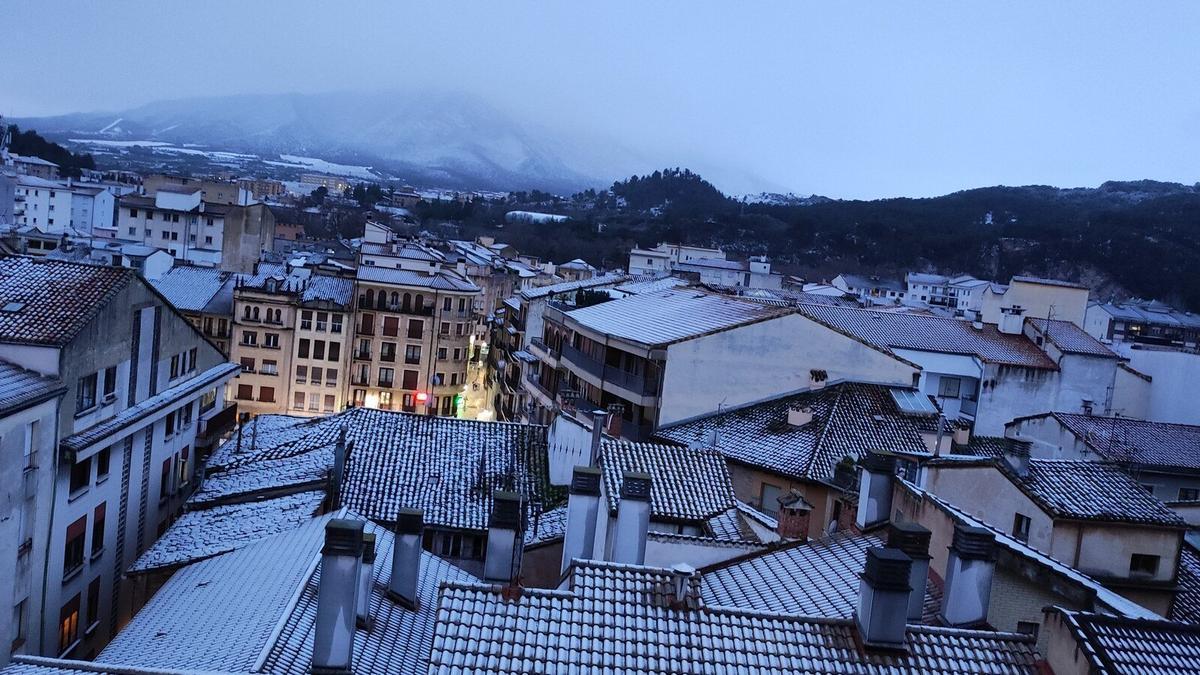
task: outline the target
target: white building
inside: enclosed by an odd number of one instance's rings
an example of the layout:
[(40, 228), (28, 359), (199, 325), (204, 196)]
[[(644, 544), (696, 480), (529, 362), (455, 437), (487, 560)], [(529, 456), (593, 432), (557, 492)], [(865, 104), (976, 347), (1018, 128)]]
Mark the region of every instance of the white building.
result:
[(926, 306), (945, 309), (953, 312), (954, 316), (967, 318), (973, 320), (978, 317), (982, 307), (983, 292), (991, 283), (968, 275), (949, 276), (921, 273), (908, 273), (905, 278), (906, 290), (905, 304), (912, 306)]
[(260, 203), (243, 206), (204, 202), (201, 191), (176, 192), (161, 187), (153, 197), (130, 195), (121, 198), (117, 212), (116, 237), (120, 240), (139, 243), (167, 251), (178, 260), (198, 265), (251, 273), (262, 252), (271, 250), (274, 236), (274, 217), (266, 206)]
[(44, 579), (35, 585), (24, 621), (27, 634), (21, 653), (82, 658), (96, 653), (129, 615), (122, 584), (124, 570), (168, 527), (196, 483), (197, 459), (234, 420), (235, 408), (224, 406), (224, 386), (238, 370), (132, 270), (17, 256), (0, 258), (0, 295), (6, 303), (0, 311), (0, 359), (63, 383), (66, 389), (53, 425), (59, 442), (37, 447), (39, 479), (50, 484), (46, 546), (31, 548), (29, 564), (44, 571)]
[(840, 274), (832, 280), (831, 285), (846, 294), (855, 296), (865, 303), (876, 305), (892, 305), (902, 303), (906, 297), (906, 286), (898, 280), (881, 278), (876, 276), (866, 277), (860, 275)]
[(661, 243), (653, 249), (632, 249), (627, 270), (634, 276), (661, 276), (676, 274), (700, 283), (727, 286), (739, 286), (759, 288), (780, 288), (782, 284), (782, 275), (771, 273), (770, 263), (765, 256), (752, 256), (746, 261), (730, 261), (721, 249), (688, 246), (679, 244)]
[(30, 175), (21, 175), (16, 178), (14, 203), (17, 214), (16, 221), (19, 225), (36, 227), (43, 232), (85, 235), (110, 236), (113, 229), (116, 196), (110, 187), (102, 184), (77, 183), (70, 181), (50, 180)]
[(1090, 291), (1088, 287), (1073, 282), (1024, 276), (1013, 276), (1008, 285), (990, 284), (983, 292), (980, 318), (986, 323), (1000, 323), (1003, 315), (1011, 313), (1020, 316), (1068, 321), (1080, 327), (1084, 325)]

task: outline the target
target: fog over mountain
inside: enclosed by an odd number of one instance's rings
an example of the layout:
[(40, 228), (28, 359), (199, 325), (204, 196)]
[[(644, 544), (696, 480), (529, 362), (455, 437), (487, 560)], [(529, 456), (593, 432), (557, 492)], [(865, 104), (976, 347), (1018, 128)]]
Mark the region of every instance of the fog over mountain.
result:
[(388, 168), (413, 182), (451, 187), (502, 189), (535, 188), (565, 192), (608, 183), (657, 164), (612, 140), (583, 132), (564, 133), (515, 118), (478, 98), (459, 93), (431, 92), (408, 93), (390, 92), (221, 96), (162, 101), (114, 112), (83, 113), (12, 120), (56, 139), (79, 138), (155, 141), (266, 155), (291, 154), (316, 157), (332, 161)]

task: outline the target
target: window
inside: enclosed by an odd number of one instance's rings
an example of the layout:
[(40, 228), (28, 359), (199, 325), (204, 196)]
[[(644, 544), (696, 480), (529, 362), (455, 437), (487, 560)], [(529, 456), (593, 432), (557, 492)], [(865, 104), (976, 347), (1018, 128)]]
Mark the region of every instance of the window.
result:
[(249, 401), (253, 399), (253, 386), (246, 384), (238, 384), (236, 399)]
[(205, 239), (205, 244), (210, 246), (213, 242), (213, 237), (211, 236), (206, 236)]
[(176, 413), (172, 412), (166, 415), (164, 423), (165, 431), (165, 437), (170, 437), (175, 433), (176, 425)]
[(114, 366), (105, 369), (103, 383), (103, 395), (105, 399), (115, 395), (116, 391), (117, 375), (117, 368)]
[[(335, 395), (325, 395), (324, 398), (323, 412), (334, 412), (335, 406)], [(390, 391), (389, 394), (390, 397)]]
[(423, 332), (423, 320), (410, 319), (408, 323), (407, 337), (411, 339), (421, 339)]
[(328, 356), (327, 361), (336, 362), (340, 360), (340, 342), (328, 342)]
[(278, 375), (278, 370), (277, 361), (274, 360), (264, 359), (262, 363), (261, 373), (268, 375)]
[(310, 340), (305, 338), (301, 338), (298, 343), (297, 354), (298, 358), (309, 358)]
[(279, 348), (279, 334), (267, 332), (264, 336), (264, 346), (270, 348)]
[(418, 387), (418, 371), (412, 370), (403, 370), (403, 379), (402, 388), (408, 390), (416, 390)]
[(399, 317), (384, 317), (383, 321), (382, 332), (384, 336), (389, 336), (393, 337), (398, 336), (399, 328)]
[(323, 373), (323, 369), (320, 367), (313, 367), (311, 371), (311, 383), (317, 385), (321, 384)]
[(773, 517), (778, 516), (779, 504), (778, 498), (782, 495), (782, 488), (767, 483), (763, 483), (760, 492), (760, 510)]
[(1130, 576), (1154, 576), (1158, 570), (1160, 560), (1160, 556), (1145, 554), (1132, 554), (1130, 562)]
[(325, 358), (325, 341), (321, 340), (313, 340), (312, 358), (320, 360)]
[(24, 457), (24, 468), (29, 469), (36, 468), (38, 464), (40, 421), (35, 420), (27, 424), (25, 428)]
[(1013, 537), (1023, 542), (1028, 542), (1031, 522), (1029, 517), (1019, 513), (1015, 513), (1012, 531)]
[(72, 465), (70, 473), (70, 485), (69, 492), (73, 495), (89, 487), (91, 471), (91, 458), (87, 458), (77, 462)]
[(450, 378), (450, 385), (459, 385), (458, 377), (459, 379), (459, 373), (451, 373)]
[(1179, 488), (1178, 499), (1181, 501), (1195, 501), (1200, 500), (1200, 489), (1196, 488)]
[(306, 382), (308, 378), (307, 375), (308, 368), (304, 365), (297, 365), (295, 373), (295, 381), (298, 383), (302, 383)]
[(65, 657), (75, 645), (78, 639), (78, 627), (80, 603), (80, 595), (77, 594), (63, 606), (60, 615), (59, 655)]
[(300, 328), (304, 330), (312, 330), (312, 322), (313, 312), (310, 310), (305, 310), (301, 312), (301, 317)]
[(190, 478), (188, 466), (190, 451), (190, 447), (184, 447), (179, 454), (177, 459), (178, 483), (181, 487), (189, 484)]
[(76, 414), (80, 413), (88, 410), (96, 406), (97, 380), (97, 374), (93, 373), (89, 375), (79, 379), (77, 389)]
[(380, 387), (392, 387), (394, 383), (394, 369), (390, 368), (379, 368), (379, 376), (378, 383)]
[(358, 406), (362, 406), (365, 402), (366, 390), (362, 389), (353, 389), (353, 405)]
[(421, 347), (418, 345), (407, 345), (405, 352), (405, 364), (419, 364), (421, 361)]
[(249, 357), (240, 357), (240, 364), (243, 372), (251, 373), (255, 372), (256, 359)]
[(19, 648), (24, 644), (26, 636), (25, 631), (25, 619), (27, 599), (16, 604), (13, 609), (12, 620), (12, 643), (14, 651)]
[(274, 396), (274, 387), (260, 387), (259, 400), (261, 402), (266, 402), (270, 403), (275, 401)]
[(180, 355), (172, 355), (170, 363), (170, 375), (169, 379), (176, 379), (180, 374), (181, 370)]
[(328, 312), (317, 312), (316, 330), (320, 332), (325, 332), (327, 328), (328, 320)]
[(342, 315), (338, 314), (332, 314), (331, 321), (330, 332), (335, 333), (342, 333), (342, 325), (343, 319)]
[(337, 382), (338, 370), (334, 368), (327, 368), (325, 376), (326, 378), (326, 385), (330, 387), (336, 386)]
[(391, 409), (393, 399), (392, 392), (388, 391), (380, 392), (379, 399), (379, 404), (381, 409)]
[(242, 335), (242, 342), (244, 345), (253, 346), (257, 345), (257, 332), (253, 331), (244, 331)]
[(450, 322), (441, 322), (439, 331), (441, 335), (450, 335)]
[(106, 447), (99, 451), (95, 457), (96, 464), (97, 484), (108, 477), (110, 470), (111, 447)]
[(86, 622), (86, 631), (90, 633), (99, 624), (99, 616), (101, 588), (101, 578), (97, 577), (89, 584), (87, 597)]
[(63, 576), (64, 580), (71, 577), (82, 568), (84, 557), (84, 544), (88, 516), (84, 515), (69, 525), (67, 529), (64, 550)]
[(106, 502), (97, 506), (94, 511), (91, 549), (93, 558), (103, 551), (105, 540), (105, 532)]
[(162, 461), (160, 476), (160, 493), (159, 495), (160, 501), (166, 500), (172, 491), (171, 485), (172, 467), (172, 458), (167, 458)]
[(447, 357), (447, 348), (443, 347), (439, 347), (437, 351), (437, 359), (441, 360), (445, 360)]
[(941, 377), (939, 381), (939, 397), (948, 398), (957, 398), (960, 396), (961, 382), (961, 378), (953, 377)]
[(448, 312), (452, 310), (452, 299), (448, 297), (444, 298), (443, 305), (443, 310)]
[(464, 335), (465, 331), (465, 327), (467, 324), (459, 322), (455, 324), (455, 332), (456, 336), (460, 336)]
[(138, 210), (134, 208), (130, 208), (132, 209), (129, 209), (129, 213), (130, 217), (136, 218), (138, 215)]
[(305, 398), (305, 394), (302, 392), (295, 392), (293, 396), (293, 408), (297, 410), (302, 410), (304, 406)]

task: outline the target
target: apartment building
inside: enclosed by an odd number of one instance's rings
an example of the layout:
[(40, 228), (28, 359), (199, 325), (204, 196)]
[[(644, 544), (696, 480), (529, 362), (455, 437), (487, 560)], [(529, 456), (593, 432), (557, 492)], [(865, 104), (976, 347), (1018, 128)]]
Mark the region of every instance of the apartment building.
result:
[(287, 412), (298, 415), (324, 415), (342, 410), (346, 406), (353, 280), (302, 273), (285, 274), (282, 267), (262, 263), (257, 275), (239, 275), (234, 282), (232, 359), (243, 368), (235, 384), (235, 398), (242, 403), (245, 416)]
[(956, 316), (973, 320), (978, 318), (982, 305), (984, 291), (992, 284), (988, 281), (977, 279), (969, 275), (948, 276), (924, 273), (907, 273), (905, 279), (907, 294), (904, 303), (914, 306), (925, 306), (947, 310)]
[[(155, 197), (160, 190), (188, 193), (200, 191), (202, 201), (214, 204), (245, 206), (254, 202), (253, 188), (257, 186), (252, 181), (248, 184), (241, 181), (229, 181), (158, 174), (151, 174), (141, 179), (144, 196)], [(263, 183), (275, 183), (272, 181), (263, 181)]]
[(352, 354), (350, 404), (354, 406), (452, 416), (461, 408), (472, 336), (473, 304), (480, 292), (480, 288), (458, 273), (450, 270), (437, 270), (430, 273), (360, 264), (357, 275)]
[(157, 279), (151, 280), (152, 285), (206, 337), (218, 347), (223, 354), (230, 355), (233, 318), (233, 299), (236, 274), (213, 268), (189, 266), (177, 266), (169, 269)]
[(42, 580), (21, 611), (27, 632), (23, 653), (82, 658), (93, 657), (129, 615), (129, 599), (122, 586), (124, 570), (171, 524), (196, 483), (198, 461), (232, 424), (236, 409), (224, 403), (224, 388), (237, 369), (133, 270), (16, 256), (0, 257), (0, 359), (63, 383), (66, 388), (54, 424), (56, 436), (42, 435), (48, 443), (37, 448), (38, 471), (50, 475), (49, 502), (42, 502), (50, 516), (45, 547), (29, 549), (30, 565), (44, 569)]
[(979, 316), (986, 323), (1000, 323), (1005, 314), (1015, 314), (1019, 316), (1067, 321), (1080, 327), (1084, 326), (1090, 291), (1086, 285), (1062, 280), (1023, 276), (1013, 276), (1008, 285), (990, 284), (983, 292)]
[(217, 267), (231, 271), (251, 273), (262, 252), (271, 250), (274, 236), (274, 217), (269, 208), (262, 204), (239, 206), (204, 201), (202, 191), (198, 189), (188, 192), (171, 191), (164, 187), (158, 189), (153, 197), (133, 195), (122, 197), (118, 207), (116, 237), (123, 240), (136, 242), (168, 251), (178, 260), (200, 266)]

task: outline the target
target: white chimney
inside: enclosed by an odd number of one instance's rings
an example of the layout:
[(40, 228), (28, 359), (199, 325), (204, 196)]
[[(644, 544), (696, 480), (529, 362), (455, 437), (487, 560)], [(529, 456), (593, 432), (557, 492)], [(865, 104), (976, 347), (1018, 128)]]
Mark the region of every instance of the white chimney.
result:
[(391, 572), (388, 589), (388, 597), (398, 604), (409, 609), (416, 609), (418, 605), (417, 591), (420, 568), (423, 533), (423, 510), (404, 508), (399, 511), (396, 518)]
[(522, 496), (514, 492), (498, 491), (493, 493), (493, 507), (489, 521), (488, 538), (484, 566), (484, 580), (509, 584), (517, 578), (520, 568), (520, 558), (523, 548), (524, 507)]
[(813, 413), (811, 407), (803, 406), (805, 407), (792, 407), (788, 409), (787, 418), (787, 423), (793, 427), (800, 427), (812, 421), (813, 417)]
[(370, 600), (373, 583), (373, 569), (376, 556), (376, 535), (372, 532), (365, 532), (363, 536), (363, 546), (362, 561), (357, 589), (356, 614), (356, 625), (367, 630), (371, 629), (373, 622), (370, 612)]
[(591, 415), (592, 419), (590, 454), (589, 466), (598, 466), (602, 437), (607, 425), (608, 414), (607, 411), (597, 409), (592, 411)]
[(867, 451), (860, 459), (861, 471), (856, 518), (856, 523), (861, 531), (886, 522), (890, 519), (892, 495), (892, 480), (895, 474), (895, 459), (893, 455), (871, 451)]
[(561, 569), (564, 573), (574, 559), (592, 559), (600, 500), (601, 471), (593, 467), (576, 466), (573, 471), (569, 497), (566, 527), (564, 534)]
[(961, 425), (954, 428), (953, 435), (953, 443), (960, 446), (965, 446), (969, 445), (971, 432), (969, 427), (965, 425)]
[(1001, 333), (1018, 335), (1023, 333), (1023, 315), (1025, 310), (1021, 307), (1017, 306), (1014, 306), (1001, 309), (1001, 316), (998, 328)]
[(930, 560), (929, 549), (931, 534), (929, 530), (915, 523), (905, 522), (892, 522), (888, 534), (887, 547), (901, 551), (912, 560), (909, 584), (912, 590), (909, 596), (907, 618), (910, 623), (920, 623), (923, 616)]
[(941, 617), (944, 624), (953, 627), (974, 627), (987, 622), (992, 580), (995, 566), (995, 536), (990, 530), (980, 527), (967, 527), (959, 525), (955, 529), (947, 563)]
[(892, 649), (904, 649), (906, 634), (908, 603), (911, 588), (909, 584), (912, 560), (899, 549), (871, 547), (866, 552), (864, 570), (860, 577), (859, 593), (855, 617), (862, 641), (867, 647), (880, 647)]
[(351, 675), (355, 629), (355, 609), (362, 552), (364, 522), (346, 519), (332, 519), (325, 526), (325, 540), (320, 567), (317, 612), (313, 636), (313, 650), (311, 672), (317, 675)]
[(685, 563), (677, 563), (671, 567), (673, 591), (673, 605), (679, 608), (688, 608), (694, 598), (692, 584), (696, 571), (694, 567)]
[(615, 562), (640, 565), (644, 564), (651, 503), (651, 476), (644, 473), (627, 472), (623, 475), (621, 494), (613, 540), (612, 560)]

